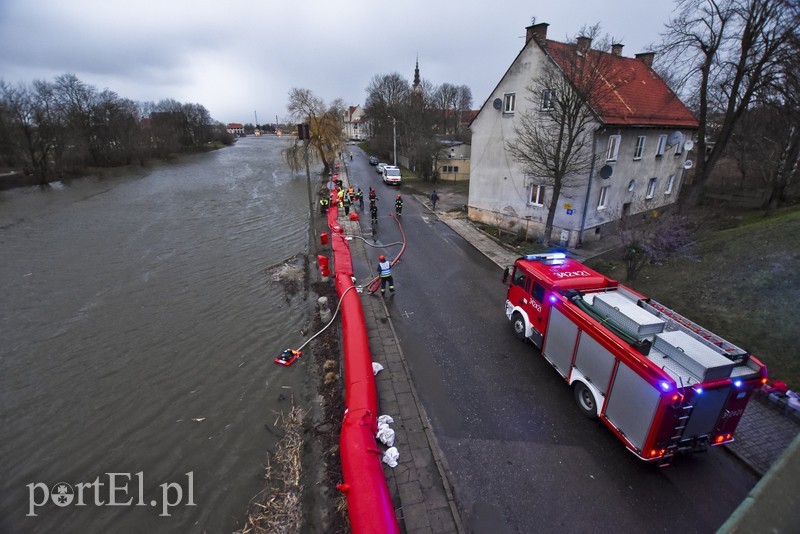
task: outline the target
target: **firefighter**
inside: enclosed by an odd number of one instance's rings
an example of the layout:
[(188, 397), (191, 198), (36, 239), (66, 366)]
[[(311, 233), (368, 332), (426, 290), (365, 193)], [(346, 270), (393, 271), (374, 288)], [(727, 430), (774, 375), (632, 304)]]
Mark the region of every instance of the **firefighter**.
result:
[(403, 200), (402, 199), (400, 194), (398, 194), (396, 198), (395, 205), (395, 207), (397, 215), (402, 215)]
[(337, 200), (339, 205), (341, 206), (343, 198), (344, 198), (344, 190), (340, 188), (339, 188), (337, 192)]
[(377, 224), (377, 214), (378, 212), (376, 204), (372, 200), (370, 203), (370, 210), (371, 220), (373, 224)]
[(349, 215), (351, 203), (351, 199), (349, 195), (344, 195), (342, 200), (342, 204), (344, 208), (345, 216)]
[(364, 207), (363, 192), (362, 190), (359, 186), (356, 193), (356, 197), (358, 200), (360, 208), (363, 212)]
[(368, 195), (371, 205), (372, 203), (372, 201), (377, 200), (376, 193), (373, 187), (370, 187), (369, 190), (369, 195)]
[(320, 211), (322, 215), (325, 215), (327, 212), (330, 204), (330, 200), (325, 196), (323, 196), (320, 200)]
[(379, 262), (377, 270), (380, 275), (381, 295), (385, 295), (385, 290), (387, 283), (391, 294), (395, 292), (392, 273), (391, 272), (391, 265), (384, 255), (379, 255)]

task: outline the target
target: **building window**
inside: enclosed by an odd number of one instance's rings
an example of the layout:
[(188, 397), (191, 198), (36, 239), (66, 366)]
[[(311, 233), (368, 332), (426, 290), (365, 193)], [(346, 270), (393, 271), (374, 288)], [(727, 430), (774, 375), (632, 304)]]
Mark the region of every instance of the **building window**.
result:
[(660, 135), (658, 139), (658, 144), (656, 153), (656, 157), (662, 157), (664, 154), (666, 148), (667, 142), (667, 136), (665, 135)]
[(600, 195), (597, 210), (602, 210), (607, 207), (607, 203), (608, 191), (610, 186), (605, 186), (600, 189)]
[(454, 166), (446, 165), (441, 168), (442, 173), (458, 173), (458, 166)]
[(684, 145), (685, 142), (683, 137), (681, 137), (681, 139), (676, 146), (675, 153), (676, 157), (681, 155), (683, 151)]
[(634, 191), (635, 187), (635, 180), (631, 179), (628, 185), (628, 191), (630, 192)]
[(641, 160), (642, 158), (645, 146), (646, 136), (637, 136), (637, 142), (634, 156), (633, 160)]
[(544, 206), (545, 187), (541, 185), (537, 184), (532, 184), (530, 192), (529, 204), (536, 206)]
[(606, 161), (616, 161), (617, 159), (621, 137), (620, 135), (611, 135), (609, 137)]
[(669, 176), (667, 187), (665, 193), (665, 195), (670, 195), (672, 192), (674, 185), (676, 177), (676, 176), (677, 175), (673, 174)]
[(645, 198), (648, 199), (652, 199), (654, 195), (656, 187), (657, 178), (651, 178), (648, 184), (647, 190)]
[(555, 105), (554, 94), (552, 90), (544, 90), (542, 93), (541, 111), (549, 111), (555, 109)]
[(508, 93), (504, 95), (504, 104), (503, 113), (515, 113), (515, 107), (516, 97), (515, 93)]

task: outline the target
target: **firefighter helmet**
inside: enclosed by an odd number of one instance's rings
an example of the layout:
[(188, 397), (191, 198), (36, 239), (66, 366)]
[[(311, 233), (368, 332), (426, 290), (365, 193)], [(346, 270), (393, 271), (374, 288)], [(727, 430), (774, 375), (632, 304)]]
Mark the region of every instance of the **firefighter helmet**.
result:
[(385, 261), (386, 259), (384, 255), (380, 255), (379, 257), (379, 261)]

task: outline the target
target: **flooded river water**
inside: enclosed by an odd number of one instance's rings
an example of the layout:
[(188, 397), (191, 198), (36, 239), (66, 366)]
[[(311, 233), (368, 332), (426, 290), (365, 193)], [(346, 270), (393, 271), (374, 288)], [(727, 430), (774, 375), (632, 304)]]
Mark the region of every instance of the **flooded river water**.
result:
[(308, 196), (305, 175), (288, 172), (279, 156), (286, 141), (271, 137), (241, 139), (235, 146), (124, 178), (82, 178), (45, 191), (32, 187), (0, 193), (0, 532), (230, 532), (240, 524), (249, 499), (260, 490), (266, 451), (275, 445), (279, 431), (269, 431), (281, 410), (287, 411), (292, 395), (308, 397), (303, 360), (289, 369), (271, 362), (282, 348), (300, 345), (309, 307), (302, 292), (293, 294), (274, 280), (285, 260), (307, 252), (309, 243)]

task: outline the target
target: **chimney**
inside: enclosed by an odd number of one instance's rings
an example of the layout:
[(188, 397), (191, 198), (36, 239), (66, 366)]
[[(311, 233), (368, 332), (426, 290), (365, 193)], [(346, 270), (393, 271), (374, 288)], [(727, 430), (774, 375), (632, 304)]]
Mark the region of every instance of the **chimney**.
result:
[(577, 37), (577, 48), (579, 52), (584, 53), (589, 52), (593, 38), (587, 37), (580, 36), (582, 37)]
[(547, 29), (549, 25), (548, 23), (540, 23), (526, 27), (526, 45), (531, 39), (535, 39), (539, 43), (543, 45), (547, 37)]
[(615, 43), (611, 45), (611, 51), (612, 55), (617, 56), (621, 56), (622, 54), (622, 50), (624, 45), (619, 43)]
[(635, 54), (636, 59), (640, 60), (647, 66), (652, 68), (653, 63), (655, 54), (655, 52), (644, 52)]

